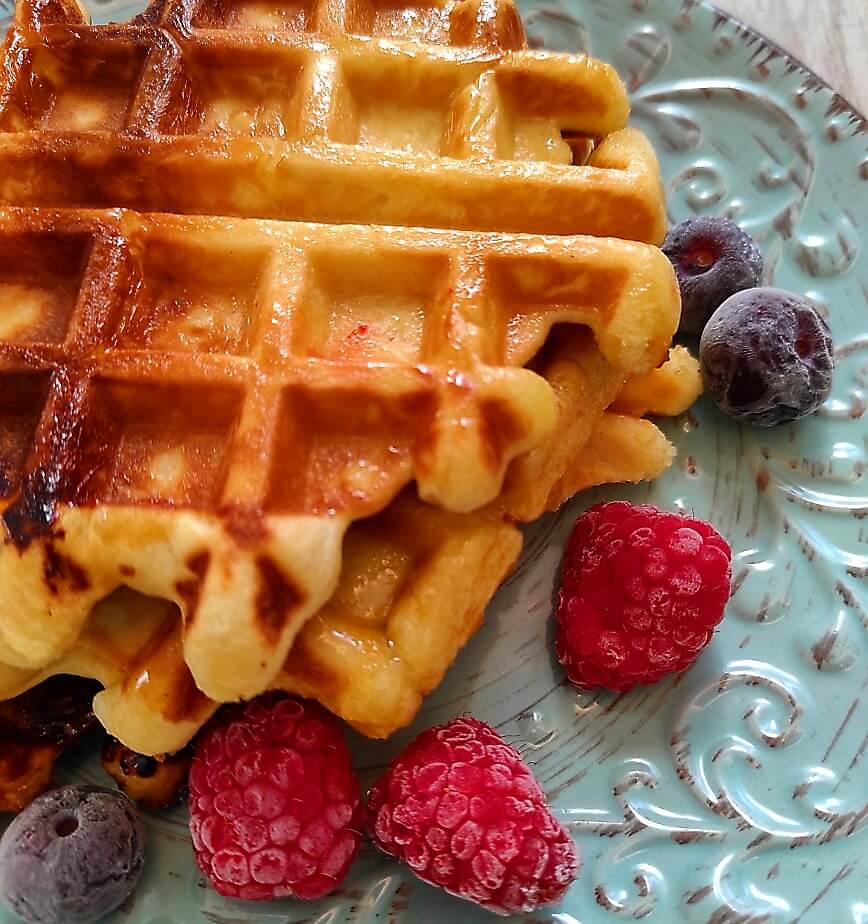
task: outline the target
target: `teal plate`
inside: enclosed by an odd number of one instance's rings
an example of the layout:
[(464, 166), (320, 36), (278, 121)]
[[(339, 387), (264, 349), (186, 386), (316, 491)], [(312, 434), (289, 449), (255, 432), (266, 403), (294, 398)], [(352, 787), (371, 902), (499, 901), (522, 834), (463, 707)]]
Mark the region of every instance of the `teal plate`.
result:
[[(603, 924), (632, 919), (665, 924), (868, 924), (868, 680), (868, 425), (868, 257), (862, 224), (868, 215), (868, 137), (865, 120), (813, 75), (752, 31), (696, 0), (525, 0), (521, 5), (533, 43), (560, 50), (584, 50), (615, 63), (630, 86), (636, 123), (648, 132), (661, 158), (673, 221), (703, 213), (731, 215), (764, 244), (769, 282), (807, 295), (829, 315), (839, 362), (832, 396), (815, 418), (771, 432), (734, 427), (702, 399), (690, 414), (664, 425), (680, 451), (674, 468), (651, 486), (594, 492), (529, 528), (523, 561), (490, 607), (486, 624), (427, 703), (414, 729), (385, 744), (352, 740), (356, 762), (368, 781), (416, 731), (465, 711), (488, 720), (521, 749), (584, 853), (584, 870), (561, 906), (522, 920), (529, 924)], [(563, 543), (577, 512), (602, 497), (647, 501), (710, 519), (733, 544), (735, 588), (727, 618), (711, 645), (685, 676), (625, 695), (576, 695), (552, 659), (551, 610)], [(494, 917), (422, 884), (368, 847), (342, 889), (325, 901), (251, 906), (224, 900), (211, 891), (195, 870), (183, 812), (149, 816), (150, 848), (144, 881), (111, 921), (132, 924), (291, 924), (440, 924), (478, 924)], [(105, 781), (95, 760), (86, 758), (65, 770), (68, 778)], [(135, 9), (127, 2), (92, 3), (96, 19), (122, 18)]]

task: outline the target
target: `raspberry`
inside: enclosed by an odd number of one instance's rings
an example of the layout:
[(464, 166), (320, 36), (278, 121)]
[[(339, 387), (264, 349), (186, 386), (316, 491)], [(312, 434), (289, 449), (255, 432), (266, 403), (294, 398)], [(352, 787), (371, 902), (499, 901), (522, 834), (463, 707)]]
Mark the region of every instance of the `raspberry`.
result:
[(200, 737), (190, 771), (189, 788), (190, 827), (197, 864), (221, 895), (248, 900), (263, 900), (287, 896), (311, 900), (328, 894), (342, 882), (360, 846), (363, 813), (359, 784), (351, 766), (349, 753), (337, 720), (318, 705), (279, 694), (267, 694), (252, 702), (224, 709)]
[(500, 914), (523, 913), (560, 900), (578, 874), (578, 853), (569, 835), (550, 812), (544, 795), (518, 753), (488, 725), (468, 716), (421, 733), (375, 784), (368, 795), (368, 823), (373, 841), (383, 852), (406, 863), (420, 879)]
[(572, 682), (583, 690), (601, 687), (623, 692), (636, 685), (655, 682), (666, 673), (685, 671), (712, 637), (714, 627), (721, 621), (730, 592), (730, 547), (710, 524), (660, 510), (651, 506), (634, 506), (623, 501), (593, 506), (578, 519), (567, 546), (557, 612), (558, 628), (555, 649)]

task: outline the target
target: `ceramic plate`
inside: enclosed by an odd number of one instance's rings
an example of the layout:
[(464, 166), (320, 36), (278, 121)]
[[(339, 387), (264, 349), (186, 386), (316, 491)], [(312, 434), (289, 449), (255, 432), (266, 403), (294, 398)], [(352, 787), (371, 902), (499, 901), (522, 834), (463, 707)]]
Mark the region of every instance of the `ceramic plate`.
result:
[[(527, 923), (605, 924), (622, 920), (719, 924), (866, 924), (868, 920), (868, 738), (866, 679), (868, 660), (868, 416), (868, 259), (863, 223), (868, 215), (868, 147), (865, 121), (813, 75), (750, 30), (695, 0), (529, 0), (520, 4), (534, 45), (589, 52), (615, 63), (632, 90), (635, 122), (649, 134), (661, 158), (673, 222), (695, 214), (729, 214), (763, 242), (769, 282), (808, 295), (829, 316), (839, 361), (832, 396), (815, 418), (771, 432), (734, 427), (702, 399), (690, 414), (663, 425), (680, 450), (676, 465), (653, 485), (585, 494), (560, 513), (530, 527), (522, 563), (493, 602), (485, 625), (408, 732), (383, 745), (353, 739), (356, 761), (369, 780), (417, 730), (467, 711), (487, 720), (521, 748), (584, 853), (584, 870), (562, 905), (527, 919)], [(726, 620), (710, 646), (685, 676), (625, 695), (576, 695), (552, 659), (552, 601), (564, 541), (577, 512), (602, 497), (647, 501), (710, 519), (733, 545), (735, 590)], [(250, 906), (222, 900), (195, 871), (183, 812), (149, 817), (151, 840), (146, 875), (134, 895), (110, 920), (130, 924), (290, 924), (375, 924), (476, 924), (497, 919), (420, 883), (368, 848), (343, 889), (323, 902)], [(96, 19), (123, 18), (136, 9), (128, 3), (92, 2)], [(66, 776), (104, 783), (97, 761), (83, 758)]]

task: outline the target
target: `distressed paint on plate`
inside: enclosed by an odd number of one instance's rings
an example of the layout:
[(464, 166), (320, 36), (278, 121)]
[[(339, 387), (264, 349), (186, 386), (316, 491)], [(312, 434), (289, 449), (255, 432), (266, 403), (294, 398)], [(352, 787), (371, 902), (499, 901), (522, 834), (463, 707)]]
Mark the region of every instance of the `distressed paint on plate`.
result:
[[(563, 50), (583, 50), (614, 62), (631, 87), (635, 122), (648, 132), (661, 157), (674, 222), (695, 214), (729, 214), (764, 243), (768, 281), (810, 296), (830, 318), (839, 362), (832, 396), (815, 418), (771, 432), (738, 428), (724, 419), (703, 399), (690, 414), (664, 425), (680, 450), (674, 468), (652, 486), (594, 492), (529, 528), (523, 561), (491, 606), (485, 626), (426, 705), (414, 731), (466, 711), (492, 722), (523, 751), (584, 853), (585, 869), (561, 906), (524, 919), (529, 924), (605, 924), (622, 920), (694, 924), (865, 924), (868, 920), (868, 732), (866, 721), (868, 646), (868, 267), (864, 224), (868, 211), (868, 138), (865, 120), (819, 80), (755, 33), (696, 0), (519, 0), (533, 44)], [(735, 554), (735, 594), (716, 640), (685, 676), (625, 695), (578, 695), (566, 685), (551, 656), (552, 602), (563, 544), (576, 513), (598, 498), (644, 500), (709, 518), (731, 541)], [(479, 924), (493, 917), (423, 885), (368, 848), (340, 892), (321, 903), (248, 906), (223, 900), (207, 888), (193, 866), (183, 811), (148, 818), (151, 841), (145, 877), (138, 890), (111, 919), (112, 924), (247, 924), (251, 922)], [(383, 745), (352, 739), (356, 759), (367, 781), (404, 745), (412, 730)], [(91, 2), (95, 19), (123, 18), (139, 8), (126, 1)], [(105, 782), (92, 754), (66, 769), (66, 778)]]

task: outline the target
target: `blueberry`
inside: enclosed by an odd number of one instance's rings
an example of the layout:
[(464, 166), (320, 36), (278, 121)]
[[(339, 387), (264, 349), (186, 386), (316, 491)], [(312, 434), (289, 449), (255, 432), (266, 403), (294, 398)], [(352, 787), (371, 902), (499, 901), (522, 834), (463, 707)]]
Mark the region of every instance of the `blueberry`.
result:
[(142, 870), (145, 839), (144, 827), (132, 803), (119, 792), (88, 785), (74, 785), (52, 791), (35, 800), (12, 821), (0, 840), (0, 896), (12, 912), (29, 924), (79, 924), (93, 921), (117, 907), (132, 891)]
[(700, 334), (711, 315), (725, 300), (735, 293), (759, 285), (762, 276), (763, 258), (758, 244), (733, 222), (725, 218), (701, 217), (685, 221), (670, 230), (662, 246), (662, 250), (673, 264), (681, 291), (682, 312), (679, 330), (683, 333)]
[(814, 412), (830, 393), (834, 366), (832, 343), (828, 326), (812, 304), (799, 296), (775, 288), (756, 288), (735, 294), (722, 304), (711, 317), (703, 332), (700, 343), (700, 364), (705, 387), (719, 408), (729, 416), (755, 425), (768, 427), (796, 420)]

